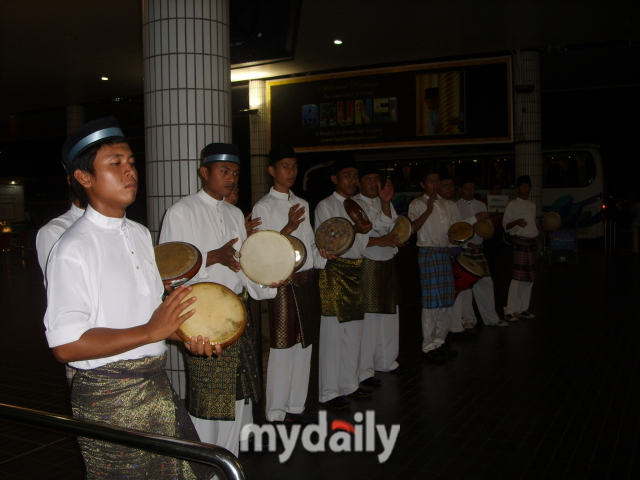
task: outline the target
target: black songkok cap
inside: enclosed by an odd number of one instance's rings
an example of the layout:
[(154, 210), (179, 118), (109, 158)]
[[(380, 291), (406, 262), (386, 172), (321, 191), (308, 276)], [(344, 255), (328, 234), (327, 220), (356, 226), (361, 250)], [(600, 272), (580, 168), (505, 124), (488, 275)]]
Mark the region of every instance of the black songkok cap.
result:
[(334, 161), (332, 168), (332, 174), (337, 175), (342, 170), (346, 168), (353, 168), (358, 169), (358, 165), (355, 159), (352, 155), (343, 155)]
[(380, 173), (378, 169), (375, 164), (368, 163), (363, 165), (359, 167), (359, 174), (360, 178), (361, 178), (367, 175), (373, 175), (375, 174), (380, 175)]
[(231, 162), (240, 165), (239, 151), (237, 146), (233, 144), (219, 143), (211, 143), (204, 148), (202, 152), (202, 165), (205, 165), (211, 162)]
[(82, 126), (68, 137), (63, 146), (62, 151), (62, 157), (65, 167), (70, 171), (73, 160), (84, 150), (94, 144), (112, 138), (124, 138), (124, 135), (115, 117), (110, 116), (88, 122)]
[(518, 187), (523, 184), (526, 183), (530, 185), (531, 185), (531, 180), (530, 176), (526, 175), (521, 175), (523, 176), (519, 176), (516, 181), (516, 186)]
[(439, 88), (435, 87), (437, 88), (426, 88), (424, 92), (424, 96), (425, 100), (434, 100), (438, 98), (439, 96)]
[(273, 166), (279, 161), (285, 158), (297, 158), (296, 155), (295, 150), (291, 147), (287, 145), (278, 145), (273, 147), (269, 153), (270, 165)]

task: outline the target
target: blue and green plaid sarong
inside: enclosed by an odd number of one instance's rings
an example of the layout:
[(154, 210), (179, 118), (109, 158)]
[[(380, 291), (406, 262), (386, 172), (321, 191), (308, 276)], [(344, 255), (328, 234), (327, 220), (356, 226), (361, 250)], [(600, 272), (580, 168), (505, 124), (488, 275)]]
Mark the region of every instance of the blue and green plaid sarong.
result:
[(419, 259), (420, 275), (422, 295), (422, 308), (429, 309), (452, 307), (455, 300), (455, 287), (451, 259), (449, 253), (449, 248), (425, 247), (419, 248)]

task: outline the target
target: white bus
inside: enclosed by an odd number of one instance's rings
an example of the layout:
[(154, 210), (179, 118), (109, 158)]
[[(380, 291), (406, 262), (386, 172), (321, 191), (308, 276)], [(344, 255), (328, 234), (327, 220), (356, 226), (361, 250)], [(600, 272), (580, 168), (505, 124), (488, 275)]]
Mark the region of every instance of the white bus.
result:
[[(427, 167), (435, 167), (441, 172), (447, 172), (455, 179), (458, 186), (460, 181), (471, 178), (476, 184), (476, 193), (484, 198), (494, 185), (500, 185), (503, 195), (514, 196), (515, 167), (513, 146), (493, 146), (483, 149), (476, 145), (471, 148), (436, 148), (421, 150), (368, 151), (353, 153), (358, 162), (373, 163), (394, 182), (396, 193), (393, 202), (398, 213), (406, 213), (409, 203), (413, 198), (422, 194), (420, 174)], [(602, 211), (604, 178), (599, 148), (594, 145), (574, 145), (567, 148), (549, 148), (543, 150), (543, 211), (557, 211), (563, 220), (562, 228), (577, 229), (578, 239), (603, 237)], [(303, 189), (309, 191), (309, 186), (317, 183), (318, 175), (326, 176), (327, 163), (311, 168), (304, 174)]]

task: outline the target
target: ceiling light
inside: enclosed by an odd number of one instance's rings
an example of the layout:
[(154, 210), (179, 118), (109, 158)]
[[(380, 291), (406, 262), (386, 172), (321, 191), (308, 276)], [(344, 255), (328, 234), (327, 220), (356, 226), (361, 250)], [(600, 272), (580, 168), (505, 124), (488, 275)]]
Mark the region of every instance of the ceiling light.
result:
[(109, 78), (104, 76), (100, 78), (102, 79), (100, 80), (107, 81), (109, 80)]
[(343, 43), (342, 40), (336, 39), (335, 41), (334, 39), (334, 44), (339, 45), (341, 45)]

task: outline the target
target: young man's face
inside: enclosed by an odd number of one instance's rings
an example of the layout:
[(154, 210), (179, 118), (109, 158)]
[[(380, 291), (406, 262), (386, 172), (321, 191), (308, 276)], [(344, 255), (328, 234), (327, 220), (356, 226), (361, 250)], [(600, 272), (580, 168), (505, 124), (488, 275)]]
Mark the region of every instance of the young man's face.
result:
[(444, 179), (446, 180), (441, 180), (440, 185), (440, 195), (444, 198), (449, 200), (453, 199), (454, 195), (455, 188), (453, 179)]
[(475, 192), (475, 184), (470, 182), (468, 182), (462, 185), (461, 191), (462, 197), (463, 199), (468, 201), (473, 199)]
[(358, 169), (349, 167), (350, 168), (344, 168), (335, 175), (331, 175), (331, 179), (335, 186), (335, 191), (342, 196), (349, 198), (356, 193), (358, 187), (359, 177)]
[(269, 174), (273, 177), (274, 183), (274, 188), (278, 191), (286, 192), (294, 185), (298, 171), (297, 159), (293, 158), (285, 158), (280, 160), (273, 166), (269, 166), (268, 169)]
[(379, 174), (368, 174), (360, 177), (360, 191), (363, 196), (370, 198), (374, 198), (379, 195), (380, 185), (381, 179)]
[(90, 204), (101, 213), (108, 216), (120, 216), (119, 210), (123, 210), (135, 200), (138, 186), (137, 179), (137, 171), (135, 167), (135, 160), (132, 152), (127, 142), (114, 145), (104, 145), (97, 153), (93, 166), (94, 174), (77, 170), (73, 173), (76, 178), (85, 189)]
[(518, 197), (519, 197), (526, 200), (529, 196), (531, 191), (531, 185), (527, 183), (524, 183), (517, 187)]
[(212, 162), (207, 165), (200, 166), (200, 173), (204, 180), (203, 188), (207, 194), (219, 201), (223, 200), (224, 197), (231, 196), (238, 183), (240, 171), (240, 165), (233, 162)]
[(430, 174), (426, 176), (424, 181), (420, 183), (421, 186), (426, 194), (429, 196), (435, 195), (439, 193), (440, 185), (440, 179), (439, 174), (435, 173), (436, 174)]

